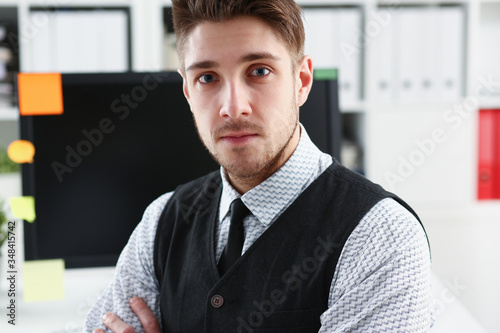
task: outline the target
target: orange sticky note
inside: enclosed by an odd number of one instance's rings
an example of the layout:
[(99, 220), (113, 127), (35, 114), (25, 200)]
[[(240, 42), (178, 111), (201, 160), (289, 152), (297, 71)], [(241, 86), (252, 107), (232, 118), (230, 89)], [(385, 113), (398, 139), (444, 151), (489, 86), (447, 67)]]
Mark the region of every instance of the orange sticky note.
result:
[(51, 115), (59, 115), (63, 113), (63, 104), (62, 81), (61, 73), (18, 73), (18, 80), (19, 109), (22, 116)]

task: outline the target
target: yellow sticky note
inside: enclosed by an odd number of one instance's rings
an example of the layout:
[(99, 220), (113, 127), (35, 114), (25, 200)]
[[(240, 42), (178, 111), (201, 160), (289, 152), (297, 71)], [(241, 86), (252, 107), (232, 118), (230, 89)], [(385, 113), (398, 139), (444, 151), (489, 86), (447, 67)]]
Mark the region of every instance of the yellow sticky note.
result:
[(60, 300), (65, 298), (65, 291), (64, 276), (65, 264), (63, 259), (56, 259), (54, 260), (48, 260), (26, 261), (23, 266), (24, 296), (25, 303), (41, 301)]
[(9, 199), (12, 215), (13, 213), (14, 217), (23, 219), (29, 222), (33, 222), (36, 218), (35, 209), (35, 204), (33, 196), (23, 196), (21, 197), (13, 197)]
[(35, 154), (35, 148), (33, 144), (29, 141), (25, 140), (16, 140), (9, 145), (7, 152), (9, 157), (13, 162), (21, 164), (22, 163), (33, 163), (33, 158)]

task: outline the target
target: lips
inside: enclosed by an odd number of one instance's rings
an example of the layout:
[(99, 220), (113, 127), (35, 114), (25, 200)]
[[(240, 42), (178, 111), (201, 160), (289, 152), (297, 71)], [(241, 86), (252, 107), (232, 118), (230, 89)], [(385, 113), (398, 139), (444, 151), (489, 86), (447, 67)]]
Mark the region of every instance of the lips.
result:
[(221, 135), (221, 138), (238, 138), (248, 136), (256, 135), (255, 133), (245, 132), (233, 132), (229, 133), (225, 133), (224, 135)]
[(244, 144), (255, 139), (260, 136), (261, 133), (263, 133), (261, 126), (246, 119), (240, 120), (238, 121), (230, 119), (228, 121), (215, 128), (214, 133), (214, 137), (216, 142), (232, 145), (237, 144)]
[(225, 133), (224, 135), (220, 136), (220, 140), (232, 144), (242, 144), (247, 142), (251, 140), (256, 137), (257, 137), (257, 134), (253, 133), (245, 132), (234, 132), (230, 133)]

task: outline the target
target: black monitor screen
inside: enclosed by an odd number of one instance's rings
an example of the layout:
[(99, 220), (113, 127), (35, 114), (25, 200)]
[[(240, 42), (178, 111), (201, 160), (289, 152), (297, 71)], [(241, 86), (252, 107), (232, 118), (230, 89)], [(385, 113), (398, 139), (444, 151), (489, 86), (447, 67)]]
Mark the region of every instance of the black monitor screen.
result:
[[(67, 268), (113, 265), (148, 204), (163, 193), (173, 190), (179, 185), (218, 168), (199, 139), (189, 107), (182, 92), (181, 76), (173, 72), (156, 73), (84, 74), (62, 74), (64, 110), (62, 115), (21, 117), (21, 137), (34, 143), (36, 150), (34, 164), (23, 165), (23, 193), (34, 196), (37, 218), (33, 224), (25, 223), (25, 254), (27, 260), (57, 258), (64, 258)], [(331, 131), (325, 124), (327, 116), (331, 122), (331, 101), (326, 103), (325, 83), (314, 83), (318, 96), (312, 103), (306, 121), (315, 130), (309, 134), (323, 150), (335, 154)], [(337, 105), (333, 105), (333, 111), (338, 112)]]

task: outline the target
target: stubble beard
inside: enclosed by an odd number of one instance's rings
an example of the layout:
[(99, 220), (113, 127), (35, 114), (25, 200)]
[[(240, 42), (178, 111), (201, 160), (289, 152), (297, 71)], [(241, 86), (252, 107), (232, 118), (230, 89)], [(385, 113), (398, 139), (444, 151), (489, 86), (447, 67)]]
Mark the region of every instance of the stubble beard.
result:
[(263, 181), (269, 177), (280, 168), (282, 163), (284, 154), (289, 146), (299, 122), (296, 121), (284, 144), (276, 150), (274, 150), (270, 147), (266, 150), (262, 157), (255, 160), (249, 160), (246, 157), (244, 160), (226, 161), (222, 158), (213, 154), (212, 155), (217, 162), (224, 168), (224, 172), (235, 178), (245, 181), (246, 180), (254, 180), (259, 183)]
[[(285, 152), (289, 146), (299, 123), (299, 115), (298, 108), (295, 104), (291, 103), (290, 107), (296, 110), (292, 113), (293, 118), (289, 124), (293, 124), (286, 140), (277, 150), (272, 147), (267, 147), (262, 157), (255, 159), (248, 158), (248, 153), (243, 148), (241, 153), (242, 159), (227, 160), (213, 148), (211, 149), (200, 134), (198, 125), (195, 118), (195, 124), (199, 135), (207, 150), (217, 163), (222, 166), (226, 174), (244, 181), (253, 180), (259, 183), (263, 181), (269, 177), (281, 167), (283, 157)], [(243, 121), (245, 122), (228, 122), (221, 128), (215, 131), (211, 138), (212, 142), (215, 142), (216, 133), (225, 130), (239, 131), (244, 130), (255, 131), (259, 133), (263, 133), (262, 128), (258, 125)]]

